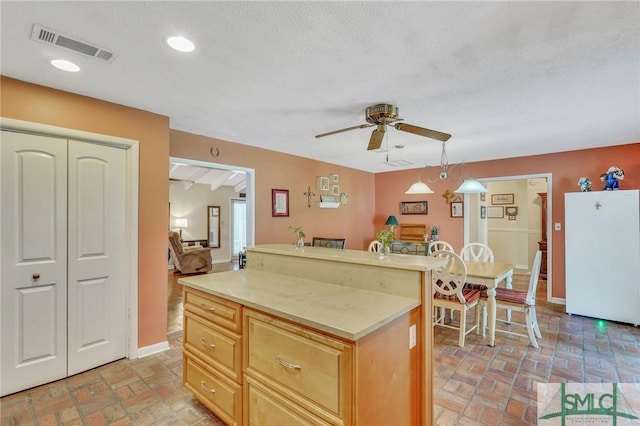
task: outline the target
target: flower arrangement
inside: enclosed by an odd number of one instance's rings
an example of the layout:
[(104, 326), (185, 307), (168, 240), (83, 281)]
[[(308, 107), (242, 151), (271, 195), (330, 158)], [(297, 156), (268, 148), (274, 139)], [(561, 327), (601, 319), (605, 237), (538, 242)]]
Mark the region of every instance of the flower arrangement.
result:
[(384, 247), (388, 247), (390, 242), (391, 241), (395, 238), (395, 234), (393, 231), (381, 230), (376, 235), (376, 239), (380, 241)]
[(289, 229), (292, 230), (293, 233), (296, 234), (296, 238), (299, 239), (304, 238), (306, 235), (300, 226), (292, 227), (294, 226), (289, 226)]
[(439, 233), (439, 229), (440, 229), (439, 225), (435, 224), (433, 225), (431, 225), (430, 228), (431, 235), (438, 235)]

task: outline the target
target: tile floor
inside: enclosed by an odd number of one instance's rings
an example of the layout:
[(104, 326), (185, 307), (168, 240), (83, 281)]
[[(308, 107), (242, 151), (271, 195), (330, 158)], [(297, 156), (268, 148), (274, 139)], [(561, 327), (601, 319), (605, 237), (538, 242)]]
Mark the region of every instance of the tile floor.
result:
[[(439, 328), (435, 329), (435, 347), (434, 380), (436, 385), (434, 423), (440, 425), (533, 425), (537, 424), (536, 397), (536, 383), (563, 382), (613, 382), (640, 383), (640, 329), (632, 326), (563, 314), (563, 306), (546, 304), (546, 283), (542, 280), (538, 292), (538, 317), (543, 337), (539, 350), (529, 346), (527, 338), (497, 334), (495, 348), (490, 348), (480, 336), (469, 334), (464, 348), (458, 348), (456, 331)], [(190, 395), (181, 385), (182, 357), (182, 302), (180, 288), (176, 283), (177, 275), (169, 271), (169, 342), (172, 349), (156, 355), (136, 360), (121, 360), (75, 376), (8, 396), (0, 399), (1, 425), (222, 425), (220, 421)], [(514, 287), (523, 289), (527, 284), (527, 275), (515, 276)], [(228, 270), (230, 266), (220, 266), (215, 270)]]

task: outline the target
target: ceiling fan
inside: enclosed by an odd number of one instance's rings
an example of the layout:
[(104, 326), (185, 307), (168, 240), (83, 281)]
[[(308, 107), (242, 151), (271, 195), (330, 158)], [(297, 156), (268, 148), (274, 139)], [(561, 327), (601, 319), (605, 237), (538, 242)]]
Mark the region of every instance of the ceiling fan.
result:
[(389, 104), (377, 104), (367, 108), (365, 114), (365, 118), (368, 124), (363, 124), (316, 135), (315, 137), (319, 138), (347, 131), (375, 126), (378, 127), (372, 132), (367, 149), (368, 150), (375, 150), (380, 148), (388, 125), (392, 125), (395, 129), (438, 140), (445, 142), (452, 136), (449, 134), (404, 123), (397, 123), (395, 122), (404, 120), (399, 117), (399, 111), (397, 106)]

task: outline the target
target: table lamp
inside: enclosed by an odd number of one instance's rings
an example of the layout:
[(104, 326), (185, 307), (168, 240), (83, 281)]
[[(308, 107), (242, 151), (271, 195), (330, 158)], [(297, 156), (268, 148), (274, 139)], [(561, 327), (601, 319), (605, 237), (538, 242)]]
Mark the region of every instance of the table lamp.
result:
[(390, 226), (391, 231), (394, 232), (394, 228), (395, 226), (399, 226), (399, 224), (396, 217), (392, 215), (388, 217), (386, 222), (385, 225)]
[(180, 232), (180, 239), (182, 242), (182, 234), (183, 228), (189, 227), (188, 226), (188, 222), (187, 218), (176, 218), (175, 222), (175, 226), (179, 228), (180, 229), (179, 234)]

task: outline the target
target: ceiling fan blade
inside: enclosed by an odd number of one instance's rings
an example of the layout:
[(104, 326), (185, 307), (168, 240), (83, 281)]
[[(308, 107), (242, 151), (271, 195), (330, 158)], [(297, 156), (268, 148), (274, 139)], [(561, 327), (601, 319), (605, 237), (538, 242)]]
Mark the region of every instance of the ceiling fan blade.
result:
[(403, 131), (438, 140), (445, 142), (451, 138), (452, 135), (441, 132), (412, 125), (404, 123), (397, 123), (393, 126), (398, 130)]
[(367, 149), (368, 150), (375, 150), (380, 148), (382, 144), (384, 135), (385, 134), (385, 130), (380, 130), (380, 128), (373, 130)]
[(363, 124), (355, 126), (354, 126), (342, 129), (332, 131), (321, 134), (316, 135), (315, 138), (319, 138), (339, 133), (357, 129), (361, 129), (370, 127), (376, 125), (374, 124)]

